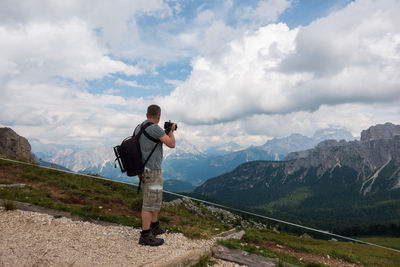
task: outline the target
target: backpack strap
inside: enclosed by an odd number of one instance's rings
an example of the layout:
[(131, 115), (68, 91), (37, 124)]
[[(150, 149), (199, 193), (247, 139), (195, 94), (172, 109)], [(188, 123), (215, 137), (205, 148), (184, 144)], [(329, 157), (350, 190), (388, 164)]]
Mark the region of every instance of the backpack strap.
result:
[[(158, 144), (158, 142), (154, 147), (144, 163), (143, 166), (147, 166), (146, 165), (151, 156), (154, 152)], [(142, 181), (143, 180), (139, 179), (139, 183), (138, 187), (137, 194), (139, 194), (141, 187)]]
[(142, 123), (141, 127), (142, 133), (150, 140), (156, 143), (160, 143), (160, 140), (158, 140), (153, 137), (149, 134), (147, 133), (145, 129), (154, 123), (151, 122), (146, 123), (144, 126)]
[[(140, 128), (141, 126), (140, 130), (137, 135), (139, 135), (143, 133), (148, 139), (156, 143), (160, 143), (161, 141), (156, 139), (146, 132), (145, 129), (151, 125), (155, 123), (149, 122), (145, 123), (147, 124), (140, 124)], [(133, 133), (133, 136), (135, 136), (136, 129), (139, 127), (139, 124), (135, 129)]]
[(160, 140), (158, 140), (154, 138), (150, 135), (144, 130), (143, 129), (143, 134), (150, 140), (156, 143), (160, 143)]
[[(148, 121), (145, 125), (143, 121), (143, 123), (136, 126), (133, 132), (132, 136), (135, 137), (133, 136), (137, 136), (141, 137), (140, 136), (146, 128), (153, 124), (153, 123), (149, 121), (149, 123)], [(138, 133), (136, 134), (135, 135), (136, 130), (140, 125), (140, 129)]]
[[(148, 127), (155, 123), (149, 122), (147, 122), (147, 123), (143, 125), (143, 122), (140, 126), (140, 130), (137, 135), (140, 137), (140, 136), (142, 133), (150, 140), (156, 143), (151, 152), (145, 161), (143, 165), (144, 166), (146, 166), (147, 163), (154, 152), (158, 144), (162, 142), (161, 141), (154, 138), (148, 134), (145, 130)], [(143, 180), (139, 179), (139, 183), (137, 193), (139, 194), (141, 187), (142, 181)], [(134, 137), (137, 128), (139, 125), (135, 128), (133, 135)]]

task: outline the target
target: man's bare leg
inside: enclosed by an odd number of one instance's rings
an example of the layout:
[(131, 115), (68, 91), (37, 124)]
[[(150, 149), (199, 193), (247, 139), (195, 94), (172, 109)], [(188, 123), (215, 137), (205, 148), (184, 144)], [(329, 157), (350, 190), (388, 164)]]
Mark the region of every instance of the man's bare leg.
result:
[(141, 213), (142, 221), (142, 230), (148, 230), (150, 229), (150, 225), (152, 221), (153, 217), (153, 212), (144, 210), (143, 209)]
[(152, 218), (151, 222), (153, 222), (153, 223), (158, 221), (158, 216), (159, 212), (152, 212)]

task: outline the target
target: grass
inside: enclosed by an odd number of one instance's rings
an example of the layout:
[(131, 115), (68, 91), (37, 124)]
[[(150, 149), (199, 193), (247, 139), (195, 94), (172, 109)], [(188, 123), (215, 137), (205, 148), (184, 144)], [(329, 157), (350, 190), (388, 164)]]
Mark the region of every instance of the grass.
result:
[[(142, 204), (142, 194), (137, 195), (137, 189), (120, 183), (91, 178), (42, 168), (38, 166), (25, 165), (17, 163), (0, 160), (0, 183), (24, 183), (28, 185), (23, 188), (0, 188), (0, 198), (14, 201), (25, 202), (48, 208), (69, 212), (73, 215), (78, 215), (85, 219), (97, 219), (128, 226), (141, 227), (140, 213)], [(202, 209), (204, 213), (200, 216), (193, 214), (182, 206), (163, 207), (158, 218), (170, 231), (183, 233), (187, 237), (196, 239), (209, 237), (233, 227), (222, 224), (219, 219)]]
[[(23, 188), (0, 188), (0, 198), (12, 203), (16, 201), (25, 202), (57, 210), (66, 211), (80, 216), (87, 219), (98, 219), (128, 226), (141, 227), (140, 215), (142, 196), (136, 194), (137, 189), (119, 183), (69, 174), (53, 170), (43, 169), (37, 166), (29, 166), (0, 160), (0, 183), (23, 183), (28, 185)], [(272, 251), (271, 244), (277, 244), (291, 248), (297, 251), (342, 259), (354, 263), (360, 263), (366, 266), (396, 266), (400, 259), (400, 253), (370, 246), (345, 242), (332, 242), (314, 239), (302, 239), (297, 236), (283, 233), (278, 234), (272, 231), (262, 231), (254, 229), (247, 229), (246, 233), (242, 240), (236, 240), (220, 241), (223, 245), (233, 248), (240, 249), (268, 257), (279, 258), (281, 262), (285, 262), (303, 266), (321, 266), (316, 262), (303, 263), (287, 253)], [(158, 218), (167, 228), (171, 232), (179, 232), (190, 238), (196, 239), (201, 238), (209, 238), (221, 232), (231, 229), (232, 225), (221, 222), (220, 216), (211, 214), (202, 204), (192, 203), (200, 213), (196, 214), (181, 205), (163, 207)], [(400, 249), (399, 238), (392, 238), (370, 237), (363, 240)], [(204, 265), (197, 266), (207, 266), (212, 263), (208, 260), (204, 260)]]
[(0, 184), (12, 184), (15, 183), (11, 180), (7, 179), (0, 179)]
[(396, 266), (400, 261), (400, 253), (388, 250), (367, 245), (351, 243), (352, 242), (342, 242), (338, 241), (336, 242), (313, 239), (314, 238), (306, 239), (302, 239), (297, 236), (283, 233), (277, 234), (271, 231), (261, 231), (250, 229), (246, 233), (242, 240), (249, 244), (264, 245), (271, 242), (309, 253), (312, 253), (324, 256), (328, 255), (331, 257), (345, 260), (352, 263), (360, 263), (366, 266)]
[(308, 263), (304, 266), (307, 267), (321, 267), (325, 266), (321, 264), (316, 262), (312, 262)]
[(212, 260), (211, 260), (210, 256), (206, 256), (202, 258), (201, 258), (199, 262), (196, 264), (192, 266), (195, 267), (203, 267), (212, 266), (216, 264), (216, 262)]
[(257, 245), (245, 242), (241, 240), (231, 239), (228, 240), (219, 240), (218, 243), (219, 244), (231, 249), (237, 249), (247, 251), (247, 252), (257, 254), (266, 257), (273, 258), (277, 258), (282, 262), (290, 263), (296, 265), (304, 265), (294, 257), (292, 257), (283, 253), (276, 253), (271, 251), (268, 247), (269, 246), (261, 245)]
[[(400, 261), (400, 253), (384, 249), (366, 245), (347, 242), (336, 242), (313, 239), (303, 239), (296, 236), (283, 233), (277, 234), (271, 231), (262, 231), (251, 229), (247, 231), (242, 240), (232, 240), (218, 241), (220, 244), (232, 249), (238, 249), (246, 251), (250, 253), (255, 253), (266, 257), (277, 258), (281, 261), (301, 266), (325, 266), (320, 263), (314, 261), (305, 263), (301, 262), (295, 257), (288, 255), (287, 253), (275, 252), (270, 249), (278, 244), (287, 247), (291, 249), (309, 254), (319, 255), (324, 257), (328, 255), (332, 258), (340, 259), (352, 263), (361, 264), (367, 266), (397, 266)], [(388, 238), (374, 237), (367, 239), (371, 241), (386, 240), (387, 245), (398, 242), (398, 238)]]
[[(194, 214), (187, 209), (181, 205), (177, 205), (179, 206), (167, 207), (162, 208), (161, 213), (159, 217), (160, 221), (163, 221), (168, 224), (167, 229), (172, 232), (179, 232), (183, 233), (186, 237), (194, 239), (203, 239), (210, 238), (216, 234), (223, 232), (232, 228), (232, 226), (223, 223), (219, 220), (218, 216), (215, 216), (208, 212), (204, 209), (198, 209), (203, 212), (200, 214)], [(197, 203), (193, 204), (199, 207), (202, 206)]]
[(357, 238), (357, 239), (371, 243), (377, 244), (383, 246), (392, 248), (400, 250), (400, 238), (398, 237), (359, 237), (361, 238)]
[(301, 204), (303, 201), (312, 196), (310, 189), (306, 187), (302, 187), (295, 190), (289, 194), (275, 201), (270, 202), (268, 205), (259, 207), (259, 208), (264, 209), (270, 210), (279, 207), (295, 207)]
[(7, 211), (15, 210), (16, 208), (16, 206), (14, 202), (13, 201), (5, 200), (3, 203), (4, 209)]

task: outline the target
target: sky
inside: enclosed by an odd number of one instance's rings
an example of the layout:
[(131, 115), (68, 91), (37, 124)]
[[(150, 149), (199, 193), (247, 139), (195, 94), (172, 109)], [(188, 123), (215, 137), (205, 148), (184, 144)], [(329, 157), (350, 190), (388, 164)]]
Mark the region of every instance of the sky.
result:
[(272, 138), (298, 133), (310, 136), (317, 130), (331, 127), (348, 129), (355, 136), (372, 125), (388, 122), (400, 124), (400, 18), (400, 0), (394, 0), (276, 0), (254, 1), (216, 0), (203, 1), (185, 0), (100, 0), (90, 1), (74, 0), (66, 1), (44, 0), (0, 0), (0, 126), (9, 127), (31, 140), (86, 148), (117, 145), (144, 119), (148, 104), (159, 104), (162, 109), (162, 121), (171, 120), (178, 123), (177, 139), (185, 140), (201, 148), (232, 142), (245, 146), (262, 144)]

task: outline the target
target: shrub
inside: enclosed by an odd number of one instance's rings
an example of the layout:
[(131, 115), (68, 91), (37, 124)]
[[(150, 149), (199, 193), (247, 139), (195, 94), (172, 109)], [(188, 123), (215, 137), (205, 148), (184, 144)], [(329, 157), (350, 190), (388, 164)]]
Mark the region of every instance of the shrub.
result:
[(210, 259), (210, 256), (206, 256), (202, 258), (201, 258), (199, 262), (195, 265), (192, 266), (196, 267), (203, 267), (212, 266), (216, 264), (216, 262)]
[(308, 263), (304, 266), (309, 267), (323, 267), (323, 265), (319, 263), (315, 262), (310, 262), (312, 263)]
[(137, 211), (141, 211), (142, 207), (142, 203), (143, 199), (141, 195), (140, 197), (133, 199), (130, 206), (132, 210)]
[(15, 210), (16, 208), (16, 206), (14, 202), (9, 200), (4, 200), (3, 203), (3, 205), (6, 211)]
[(165, 223), (169, 223), (171, 220), (171, 218), (167, 216), (161, 215), (158, 216), (159, 221)]

